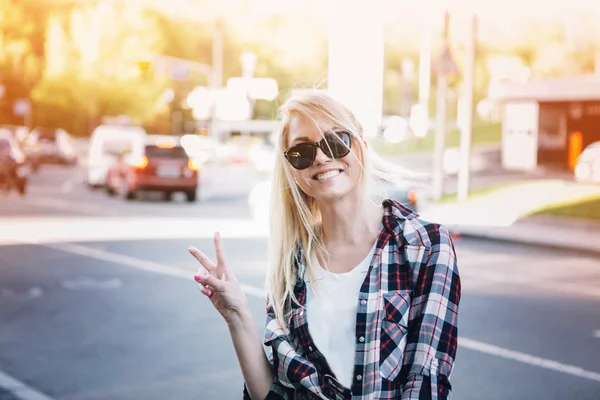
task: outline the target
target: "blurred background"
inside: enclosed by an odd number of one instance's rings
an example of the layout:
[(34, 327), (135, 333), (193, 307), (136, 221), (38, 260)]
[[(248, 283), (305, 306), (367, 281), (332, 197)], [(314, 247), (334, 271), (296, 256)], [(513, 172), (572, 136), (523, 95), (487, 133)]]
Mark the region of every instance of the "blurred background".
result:
[(198, 266), (185, 249), (191, 244), (212, 255), (212, 232), (220, 230), (232, 265), (247, 294), (260, 332), (264, 331), (264, 277), (266, 272), (270, 182), (280, 105), (292, 91), (315, 87), (332, 94), (350, 107), (362, 122), (371, 149), (381, 158), (421, 175), (420, 179), (378, 188), (428, 219), (449, 226), (456, 244), (463, 285), (459, 348), (452, 382), (458, 399), (600, 399), (600, 215), (600, 2), (580, 0), (566, 2), (461, 0), (424, 2), (315, 0), (0, 0), (0, 400), (109, 399), (241, 399), (242, 377), (223, 321), (196, 290), (192, 277)]

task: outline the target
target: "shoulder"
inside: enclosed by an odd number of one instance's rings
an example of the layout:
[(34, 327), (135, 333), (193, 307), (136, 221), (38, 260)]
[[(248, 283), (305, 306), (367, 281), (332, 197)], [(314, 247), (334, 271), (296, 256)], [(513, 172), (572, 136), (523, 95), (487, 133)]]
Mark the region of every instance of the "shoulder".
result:
[(450, 231), (446, 227), (441, 224), (422, 219), (419, 214), (413, 211), (395, 200), (386, 199), (383, 204), (386, 209), (384, 217), (384, 225), (397, 239), (398, 244), (431, 248), (449, 246), (453, 247)]

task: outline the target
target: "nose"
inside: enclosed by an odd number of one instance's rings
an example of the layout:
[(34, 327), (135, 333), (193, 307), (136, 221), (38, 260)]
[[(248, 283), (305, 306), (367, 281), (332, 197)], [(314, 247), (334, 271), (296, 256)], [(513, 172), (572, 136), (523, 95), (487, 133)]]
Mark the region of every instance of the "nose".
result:
[(322, 149), (319, 146), (316, 150), (315, 162), (314, 160), (313, 166), (314, 165), (318, 165), (325, 164), (331, 161), (331, 159), (325, 155), (325, 154)]

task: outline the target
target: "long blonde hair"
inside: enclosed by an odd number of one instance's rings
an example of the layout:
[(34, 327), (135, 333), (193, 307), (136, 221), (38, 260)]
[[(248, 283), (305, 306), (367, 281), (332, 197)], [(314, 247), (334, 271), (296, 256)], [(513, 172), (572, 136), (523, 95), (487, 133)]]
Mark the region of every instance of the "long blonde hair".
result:
[[(288, 142), (290, 121), (299, 114), (308, 119), (318, 126), (324, 122), (353, 133), (355, 137), (352, 144), (360, 146), (357, 151), (362, 165), (362, 172), (359, 183), (366, 200), (371, 200), (377, 183), (392, 183), (405, 180), (409, 177), (418, 177), (419, 175), (383, 160), (367, 148), (362, 127), (351, 111), (324, 91), (307, 89), (294, 92), (280, 108), (281, 127), (275, 146), (276, 153), (272, 184), (270, 219), (269, 266), (266, 283), (269, 301), (282, 328), (287, 331), (289, 329), (286, 316), (292, 302), (299, 303), (294, 294), (294, 287), (297, 280), (297, 267), (298, 245), (302, 250), (304, 255), (310, 255), (314, 249), (324, 251), (320, 212), (312, 198), (303, 193), (295, 183), (288, 164), (283, 154)], [(312, 277), (310, 257), (306, 256), (304, 260), (307, 264), (307, 273)]]

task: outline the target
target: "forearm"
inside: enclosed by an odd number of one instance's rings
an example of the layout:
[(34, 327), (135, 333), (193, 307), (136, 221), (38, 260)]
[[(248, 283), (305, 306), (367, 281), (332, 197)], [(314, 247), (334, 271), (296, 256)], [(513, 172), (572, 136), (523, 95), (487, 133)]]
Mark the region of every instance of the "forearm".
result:
[(242, 372), (247, 389), (250, 395), (253, 400), (262, 400), (266, 398), (273, 384), (274, 379), (271, 365), (264, 351), (255, 322), (250, 313), (248, 311), (228, 324), (232, 340)]

